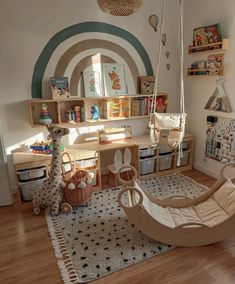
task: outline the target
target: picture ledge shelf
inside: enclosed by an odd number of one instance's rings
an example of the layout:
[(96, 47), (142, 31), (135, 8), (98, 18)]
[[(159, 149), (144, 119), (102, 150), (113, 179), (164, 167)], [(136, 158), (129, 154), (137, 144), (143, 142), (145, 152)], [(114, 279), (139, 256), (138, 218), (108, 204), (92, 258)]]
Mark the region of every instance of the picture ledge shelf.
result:
[(220, 42), (204, 45), (198, 46), (189, 45), (188, 48), (188, 54), (192, 55), (197, 54), (198, 54), (215, 52), (220, 51), (218, 52), (225, 51), (228, 49), (228, 39), (222, 39), (222, 41)]

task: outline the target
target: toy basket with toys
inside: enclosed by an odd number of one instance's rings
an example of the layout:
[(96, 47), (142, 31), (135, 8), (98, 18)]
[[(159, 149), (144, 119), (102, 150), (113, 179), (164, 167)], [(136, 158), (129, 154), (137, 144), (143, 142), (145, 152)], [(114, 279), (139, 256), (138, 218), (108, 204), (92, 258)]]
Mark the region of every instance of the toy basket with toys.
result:
[[(64, 197), (65, 201), (61, 207), (62, 212), (66, 213), (70, 213), (72, 211), (72, 207), (76, 207), (80, 205), (87, 205), (91, 197), (92, 189), (92, 177), (90, 177), (89, 172), (85, 170), (77, 169), (71, 159), (68, 153), (66, 152), (62, 154), (62, 176), (63, 174), (62, 188), (64, 192)], [(64, 160), (66, 155), (67, 157), (65, 162)], [(67, 165), (70, 164), (70, 167)], [(69, 170), (64, 170), (67, 169), (69, 168)], [(66, 167), (63, 166), (66, 165)]]

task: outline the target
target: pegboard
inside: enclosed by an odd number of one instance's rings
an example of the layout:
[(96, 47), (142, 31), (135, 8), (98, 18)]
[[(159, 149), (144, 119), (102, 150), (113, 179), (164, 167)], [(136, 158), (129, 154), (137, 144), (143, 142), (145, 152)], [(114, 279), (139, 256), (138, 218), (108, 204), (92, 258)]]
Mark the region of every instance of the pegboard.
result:
[(213, 116), (207, 116), (206, 143), (205, 156), (214, 159), (223, 163), (232, 162), (230, 161), (235, 161), (235, 119)]

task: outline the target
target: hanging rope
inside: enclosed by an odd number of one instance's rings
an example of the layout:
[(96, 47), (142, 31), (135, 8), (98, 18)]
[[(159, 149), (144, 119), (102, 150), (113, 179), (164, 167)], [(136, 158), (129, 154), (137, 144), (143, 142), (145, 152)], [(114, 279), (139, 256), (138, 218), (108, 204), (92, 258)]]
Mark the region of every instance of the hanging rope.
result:
[[(152, 146), (156, 146), (161, 145), (167, 146), (173, 149), (179, 147), (179, 155), (179, 160), (182, 154), (182, 147), (181, 143), (183, 139), (185, 131), (185, 118), (186, 116), (184, 106), (184, 91), (183, 68), (184, 63), (183, 58), (184, 53), (183, 42), (183, 8), (182, 1), (184, 0), (180, 0), (180, 113), (167, 113), (165, 114), (157, 113), (157, 100), (159, 76), (161, 59), (162, 47), (162, 39), (164, 23), (165, 0), (163, 0), (161, 20), (161, 24), (159, 46), (159, 50), (157, 58), (157, 66), (153, 97), (150, 110), (149, 126), (150, 128), (150, 138)], [(178, 132), (178, 138), (175, 137), (169, 144), (170, 134), (173, 130)]]

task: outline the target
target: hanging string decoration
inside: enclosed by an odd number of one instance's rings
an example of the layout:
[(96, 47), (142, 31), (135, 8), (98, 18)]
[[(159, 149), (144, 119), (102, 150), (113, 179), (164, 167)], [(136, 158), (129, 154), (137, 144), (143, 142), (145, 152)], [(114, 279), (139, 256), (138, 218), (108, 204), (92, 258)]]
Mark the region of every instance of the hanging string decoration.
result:
[(152, 15), (150, 15), (149, 18), (149, 23), (153, 28), (155, 32), (157, 32), (158, 20), (158, 16), (154, 14)]
[(162, 36), (162, 40), (161, 38), (162, 41), (162, 43), (165, 47), (167, 39), (167, 38), (166, 34), (163, 33)]
[(97, 0), (98, 5), (102, 11), (108, 14), (116, 16), (127, 16), (132, 14), (136, 12), (140, 9), (143, 4), (144, 0)]

